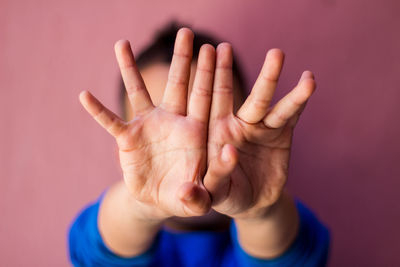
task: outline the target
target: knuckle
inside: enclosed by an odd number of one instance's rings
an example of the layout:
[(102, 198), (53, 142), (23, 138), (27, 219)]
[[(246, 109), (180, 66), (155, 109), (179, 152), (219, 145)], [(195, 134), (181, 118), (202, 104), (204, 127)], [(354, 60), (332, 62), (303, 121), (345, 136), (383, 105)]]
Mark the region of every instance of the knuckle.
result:
[(301, 106), (304, 102), (304, 100), (303, 99), (295, 98), (290, 98), (289, 97), (288, 102), (290, 105), (291, 106), (297, 108)]
[(261, 77), (263, 81), (267, 83), (271, 83), (276, 84), (278, 81), (278, 79), (276, 75), (273, 75), (265, 73), (266, 74), (262, 74)]
[(214, 93), (221, 94), (232, 94), (232, 92), (233, 90), (231, 85), (225, 84), (221, 84), (215, 87), (217, 88), (214, 89)]
[(186, 85), (186, 79), (185, 79), (180, 76), (172, 74), (171, 73), (168, 77), (168, 83), (170, 83), (176, 85)]
[(216, 69), (216, 70), (223, 71), (232, 71), (232, 66), (230, 64), (222, 62), (221, 62), (217, 64)]
[(281, 113), (283, 112), (278, 112), (278, 111), (274, 113), (275, 118), (279, 121), (282, 122), (283, 122), (287, 119), (285, 115), (286, 114)]
[(209, 68), (201, 66), (198, 66), (196, 71), (204, 73), (213, 75), (213, 70)]
[[(279, 125), (284, 124), (287, 119), (287, 118), (283, 113), (279, 111), (274, 111), (276, 112), (271, 113), (271, 118), (267, 123), (269, 126), (273, 128), (277, 128), (276, 125)], [(271, 123), (272, 121), (272, 125)]]
[(101, 120), (102, 122), (105, 116), (105, 110), (106, 109), (102, 108), (95, 114), (94, 114), (93, 118), (97, 121), (101, 122)]
[(135, 67), (134, 66), (134, 65), (132, 61), (128, 60), (122, 60), (120, 63), (120, 69), (123, 70), (129, 70)]
[(145, 90), (145, 89), (144, 85), (137, 84), (134, 84), (127, 86), (126, 89), (128, 95), (131, 95), (137, 92)]
[(190, 53), (180, 52), (174, 51), (173, 56), (173, 57), (184, 58), (182, 59), (187, 59), (191, 60), (192, 55)]
[(205, 87), (204, 87), (199, 86), (195, 87), (193, 91), (197, 96), (206, 97), (210, 97), (212, 95), (212, 91), (209, 89)]
[(252, 104), (256, 109), (265, 110), (269, 107), (270, 101), (270, 99), (259, 99), (255, 98), (252, 100)]

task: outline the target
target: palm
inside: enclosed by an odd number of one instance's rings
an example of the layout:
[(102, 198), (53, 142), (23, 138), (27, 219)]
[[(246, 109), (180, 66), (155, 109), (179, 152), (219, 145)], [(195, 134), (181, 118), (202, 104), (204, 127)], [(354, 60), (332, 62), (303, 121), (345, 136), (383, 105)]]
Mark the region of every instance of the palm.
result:
[(81, 102), (87, 110), (109, 133), (115, 137), (119, 148), (120, 161), (124, 176), (125, 183), (130, 193), (152, 218), (165, 218), (171, 216), (185, 216), (202, 215), (210, 209), (211, 201), (210, 197), (203, 185), (202, 179), (206, 168), (207, 130), (211, 99), (215, 59), (215, 49), (209, 45), (203, 46), (199, 53), (198, 66), (189, 102), (187, 95), (189, 81), (192, 51), (193, 33), (187, 29), (181, 29), (177, 35), (174, 52), (171, 64), (167, 83), (161, 104), (157, 107), (153, 105), (145, 85), (136, 65), (129, 43), (125, 41), (117, 42), (115, 47), (117, 58), (133, 113), (133, 121), (125, 122), (105, 107), (88, 92), (82, 92), (81, 97)]
[[(225, 134), (210, 135), (209, 154), (211, 158), (216, 157), (223, 145), (227, 143), (234, 145), (238, 152), (238, 164), (230, 176), (231, 182), (230, 190), (224, 196), (220, 196), (220, 203), (216, 203), (214, 209), (225, 214), (240, 216), (247, 216), (249, 208), (253, 210), (257, 210), (270, 205), (275, 202), (281, 191), (286, 179), (289, 156), (292, 131), (288, 128), (282, 129), (269, 129), (263, 123), (249, 124), (233, 116), (226, 120), (210, 121), (210, 128)], [(221, 129), (229, 129), (227, 132)]]
[(213, 168), (213, 160), (219, 156), (224, 145), (229, 144), (236, 148), (237, 165), (223, 178), (205, 177), (205, 185), (212, 195), (213, 201), (213, 208), (217, 211), (235, 218), (251, 217), (258, 216), (266, 212), (269, 207), (276, 202), (280, 195), (287, 178), (288, 167), (293, 130), (299, 116), (314, 88), (314, 84), (309, 72), (304, 73), (298, 86), (272, 108), (269, 107), (283, 63), (283, 54), (278, 50), (271, 50), (267, 57), (260, 75), (256, 82), (250, 95), (236, 114), (233, 113), (232, 81), (231, 64), (232, 57), (230, 47), (226, 46), (217, 50), (217, 66), (215, 75), (214, 90), (210, 119), (208, 148), (209, 168)]
[(124, 131), (117, 138), (119, 149), (120, 161), (126, 183), (138, 200), (149, 205), (156, 205), (167, 214), (181, 214), (185, 212), (179, 198), (173, 197), (180, 194), (181, 185), (193, 183), (198, 185), (202, 183), (200, 178), (204, 175), (206, 159), (206, 137), (207, 129), (204, 124), (181, 115), (174, 114), (157, 107), (146, 114), (130, 122)]

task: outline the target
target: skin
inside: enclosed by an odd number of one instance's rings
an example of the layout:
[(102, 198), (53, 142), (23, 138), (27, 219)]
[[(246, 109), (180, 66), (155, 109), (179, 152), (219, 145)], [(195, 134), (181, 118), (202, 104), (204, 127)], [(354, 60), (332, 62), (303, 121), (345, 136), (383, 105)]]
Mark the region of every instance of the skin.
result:
[[(167, 219), (164, 223), (166, 227), (176, 231), (197, 231), (201, 230), (214, 231), (227, 230), (229, 227), (230, 217), (226, 216), (211, 209), (206, 215), (189, 217), (179, 217), (175, 216)], [(168, 79), (169, 65), (162, 62), (155, 62), (139, 70), (145, 83), (151, 99), (155, 106), (160, 106), (166, 83)], [(240, 89), (238, 83), (234, 77), (234, 91), (233, 95), (234, 99), (234, 110), (237, 111), (244, 100)], [(190, 75), (188, 90), (188, 98), (191, 94), (197, 67), (197, 61), (192, 61)], [(126, 120), (129, 121), (133, 119), (131, 105), (128, 98), (125, 95), (125, 103), (124, 107)]]
[(234, 112), (233, 100), (232, 49), (228, 43), (220, 44), (216, 50), (211, 45), (205, 45), (201, 48), (192, 87), (190, 80), (193, 33), (185, 27), (178, 32), (173, 57), (164, 90), (161, 81), (166, 69), (153, 72), (146, 80), (146, 86), (135, 63), (128, 41), (118, 41), (115, 46), (116, 55), (131, 106), (131, 120), (125, 122), (105, 107), (86, 90), (80, 94), (81, 103), (100, 125), (115, 137), (119, 150), (120, 163), (124, 176), (124, 182), (117, 183), (108, 190), (100, 208), (98, 221), (100, 233), (108, 247), (117, 254), (127, 257), (138, 255), (150, 247), (159, 228), (168, 218), (200, 216), (214, 210), (235, 220), (240, 244), (247, 253), (262, 258), (273, 258), (283, 253), (294, 240), (298, 227), (298, 215), (292, 199), (285, 189), (293, 130), (305, 105), (315, 88), (312, 72), (304, 72), (297, 86), (274, 106), (270, 105), (283, 63), (283, 54), (278, 48), (268, 51), (262, 70), (249, 96), (238, 111)]

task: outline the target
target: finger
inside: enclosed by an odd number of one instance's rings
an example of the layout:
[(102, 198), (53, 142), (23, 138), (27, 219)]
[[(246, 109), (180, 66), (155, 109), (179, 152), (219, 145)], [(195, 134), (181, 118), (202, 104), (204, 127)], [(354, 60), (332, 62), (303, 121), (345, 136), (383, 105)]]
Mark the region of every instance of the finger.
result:
[(230, 174), (234, 169), (238, 161), (238, 156), (235, 147), (229, 144), (225, 144), (221, 151), (221, 152), (215, 159), (211, 160), (206, 174), (203, 183), (207, 190), (211, 195), (213, 205), (217, 204), (225, 198), (229, 194), (230, 186)]
[(210, 196), (206, 189), (195, 184), (190, 182), (188, 182), (181, 186), (179, 190), (178, 195), (184, 206), (183, 210), (184, 215), (191, 216), (200, 216), (206, 214), (210, 210), (211, 206), (211, 201)]
[(238, 111), (237, 116), (241, 119), (249, 123), (256, 123), (263, 119), (266, 114), (276, 88), (283, 64), (284, 60), (284, 56), (283, 52), (279, 49), (271, 49), (267, 53), (265, 61), (261, 71), (255, 83), (250, 95), (247, 98), (245, 102)]
[(211, 118), (221, 118), (233, 113), (233, 84), (232, 63), (233, 59), (232, 52), (232, 48), (230, 44), (226, 43), (221, 43), (216, 50), (216, 65), (213, 91), (211, 113)]
[(187, 93), (190, 75), (190, 69), (192, 60), (193, 40), (194, 36), (191, 30), (187, 28), (183, 28), (178, 31), (174, 47), (174, 51), (168, 76), (168, 80), (162, 102), (162, 107), (171, 112), (185, 115), (187, 107)]
[(129, 42), (125, 40), (121, 40), (115, 43), (115, 52), (124, 84), (126, 89), (127, 95), (131, 104), (132, 108), (133, 115), (139, 114), (144, 112), (148, 110), (153, 107), (152, 101), (146, 88), (143, 80), (140, 74), (136, 64), (134, 58)]
[(94, 119), (105, 129), (109, 132), (112, 136), (117, 137), (124, 127), (124, 121), (108, 109), (98, 100), (90, 93), (87, 91), (82, 91), (79, 96), (80, 101), (83, 106)]
[(264, 123), (267, 127), (274, 128), (278, 128), (282, 127), (296, 114), (303, 108), (306, 102), (310, 97), (314, 91), (316, 86), (314, 79), (308, 77), (308, 74), (303, 74), (304, 76), (297, 86), (276, 104), (264, 119)]
[(207, 123), (209, 115), (210, 109), (211, 100), (213, 83), (215, 64), (215, 50), (213, 46), (209, 45), (203, 45), (200, 49), (195, 78), (194, 80), (193, 87), (189, 101), (188, 110), (188, 115), (202, 122)]
[(303, 80), (308, 79), (315, 79), (313, 73), (310, 71), (307, 70), (303, 72), (300, 79), (298, 84), (300, 84)]
[[(302, 104), (298, 112), (290, 119), (288, 123), (290, 127), (294, 127), (297, 123), (299, 119), (307, 104), (308, 100), (306, 102)], [(299, 83), (306, 79), (307, 78), (314, 79), (314, 76), (312, 72), (310, 71), (304, 71), (299, 81)]]

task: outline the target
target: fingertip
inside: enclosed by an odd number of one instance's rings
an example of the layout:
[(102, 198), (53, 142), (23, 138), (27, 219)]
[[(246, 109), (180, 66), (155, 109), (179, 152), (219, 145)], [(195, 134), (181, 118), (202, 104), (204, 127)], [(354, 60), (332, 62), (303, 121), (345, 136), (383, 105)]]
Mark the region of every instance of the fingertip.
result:
[(214, 55), (215, 51), (214, 45), (213, 47), (211, 44), (203, 44), (200, 49), (200, 53), (213, 53)]
[(305, 84), (305, 88), (306, 87), (310, 89), (312, 90), (310, 91), (314, 91), (315, 87), (316, 87), (316, 83), (314, 79), (310, 77), (311, 78), (306, 78), (301, 82)]
[(203, 44), (200, 49), (199, 54), (197, 65), (198, 69), (207, 70), (211, 73), (215, 72), (214, 71), (215, 65), (215, 50), (213, 46), (208, 44)]
[(300, 80), (303, 80), (307, 78), (314, 79), (315, 79), (314, 75), (311, 71), (307, 70), (305, 70), (302, 74)]
[(302, 73), (302, 74), (298, 84), (302, 86), (299, 87), (304, 87), (308, 95), (308, 97), (315, 91), (316, 87), (316, 83), (314, 78), (314, 74), (311, 71), (307, 70)]
[(307, 99), (309, 99), (314, 92), (316, 88), (316, 83), (314, 79), (310, 78), (306, 78), (301, 81), (301, 84), (300, 88), (301, 88), (299, 96), (301, 97), (299, 98), (301, 102), (307, 101)]
[(230, 43), (226, 42), (221, 42), (223, 43), (218, 44), (216, 51), (219, 52), (232, 50), (232, 45)]
[(177, 39), (180, 38), (188, 38), (192, 39), (194, 38), (194, 34), (192, 30), (190, 28), (186, 27), (183, 27), (179, 29), (177, 33)]
[(273, 49), (269, 49), (266, 55), (266, 58), (274, 58), (279, 60), (283, 60), (285, 58), (285, 54), (284, 53), (281, 49), (277, 48), (271, 48)]
[(228, 42), (223, 42), (218, 45), (216, 49), (217, 67), (224, 68), (230, 68), (232, 67), (233, 59), (233, 53), (231, 44), (227, 43)]
[(193, 198), (194, 184), (192, 183), (186, 183), (184, 184), (183, 184), (178, 192), (178, 198), (184, 201), (189, 201)]
[(225, 144), (221, 152), (221, 158), (223, 162), (230, 163), (231, 165), (235, 165), (238, 159), (238, 156), (236, 148), (233, 145), (229, 144)]
[(190, 211), (187, 215), (194, 216), (198, 216), (206, 214), (210, 210), (211, 206), (211, 200), (209, 195), (207, 191), (196, 184), (189, 182), (183, 185), (178, 193), (178, 197), (183, 203), (183, 205), (187, 207)]
[(81, 91), (79, 95), (79, 101), (83, 104), (85, 104), (88, 100), (88, 99), (91, 95), (89, 91), (85, 90), (83, 91)]
[(79, 95), (79, 99), (81, 99), (85, 97), (85, 95), (89, 92), (86, 90), (84, 90), (80, 92)]
[(119, 40), (116, 43), (115, 41), (114, 48), (116, 52), (121, 50), (122, 49), (127, 46), (130, 46), (130, 42), (128, 40), (123, 39)]

